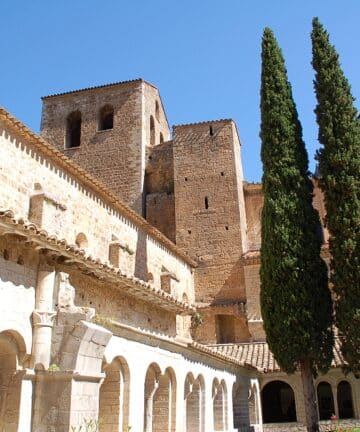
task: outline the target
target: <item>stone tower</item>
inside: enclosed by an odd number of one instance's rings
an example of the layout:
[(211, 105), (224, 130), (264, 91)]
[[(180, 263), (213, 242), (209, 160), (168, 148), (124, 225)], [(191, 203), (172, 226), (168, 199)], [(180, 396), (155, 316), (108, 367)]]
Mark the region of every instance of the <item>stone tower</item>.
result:
[(195, 290), (196, 300), (203, 309), (206, 324), (199, 329), (198, 339), (209, 342), (214, 340), (221, 343), (247, 340), (249, 336), (247, 327), (245, 310), (246, 296), (243, 269), (240, 262), (242, 254), (246, 251), (246, 221), (243, 186), (243, 179), (239, 139), (235, 124), (231, 119), (211, 122), (178, 126), (174, 126), (173, 147), (176, 232), (176, 243), (183, 250), (199, 260), (199, 265), (195, 272)]
[(41, 133), (44, 138), (106, 185), (127, 204), (140, 214), (144, 214), (145, 201), (144, 184), (146, 153), (146, 149), (169, 139), (170, 135), (169, 127), (158, 90), (154, 86), (140, 79), (123, 82), (43, 97), (43, 106), (41, 128)]

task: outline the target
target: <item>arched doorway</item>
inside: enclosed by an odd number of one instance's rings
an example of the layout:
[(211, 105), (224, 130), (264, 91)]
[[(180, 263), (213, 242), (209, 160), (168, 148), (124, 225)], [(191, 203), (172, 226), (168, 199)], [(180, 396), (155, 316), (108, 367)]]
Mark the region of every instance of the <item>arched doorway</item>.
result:
[(0, 432), (18, 431), (18, 427), (20, 410), (21, 384), (21, 376), (16, 373), (19, 367), (19, 363), (20, 357), (24, 354), (25, 350), (20, 348), (16, 338), (10, 331), (0, 332)]
[(318, 402), (319, 416), (320, 420), (329, 420), (335, 412), (333, 395), (330, 383), (324, 382), (320, 382), (317, 387), (317, 394)]
[(176, 423), (176, 379), (174, 371), (170, 368), (167, 368), (164, 374), (162, 375), (159, 367), (155, 362), (148, 367), (145, 379), (144, 400), (144, 432), (174, 432)]
[(293, 422), (297, 421), (296, 415), (295, 400), (294, 393), (290, 385), (282, 381), (272, 381), (264, 386), (262, 390), (261, 395), (263, 418), (263, 423), (272, 423)]
[(212, 390), (213, 404), (213, 408), (214, 430), (217, 431), (223, 431), (227, 430), (227, 391), (225, 382), (223, 380), (220, 384), (217, 379), (214, 379), (213, 384)]
[(100, 432), (127, 432), (129, 413), (129, 390), (130, 378), (128, 365), (123, 358), (117, 358), (112, 361), (112, 363), (104, 367), (104, 371), (106, 375), (105, 379), (100, 389), (99, 404), (99, 428)]
[(194, 378), (192, 374), (188, 373), (185, 380), (184, 387), (184, 392), (186, 415), (186, 432), (204, 432), (205, 422), (204, 423), (205, 413), (205, 385), (203, 377), (199, 375), (196, 380)]
[(353, 402), (352, 397), (352, 391), (350, 383), (347, 381), (342, 381), (338, 384), (337, 391), (337, 398), (339, 414), (339, 419), (346, 419), (354, 417)]

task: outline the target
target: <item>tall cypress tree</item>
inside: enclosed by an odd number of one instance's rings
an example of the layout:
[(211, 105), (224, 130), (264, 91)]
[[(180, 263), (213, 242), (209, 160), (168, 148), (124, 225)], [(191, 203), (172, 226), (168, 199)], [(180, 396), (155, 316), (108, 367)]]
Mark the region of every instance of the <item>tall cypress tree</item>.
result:
[(325, 195), (325, 202), (327, 214), (326, 220), (330, 235), (329, 245), (331, 254), (331, 279), (335, 294), (336, 321), (342, 346), (342, 353), (355, 374), (360, 374), (360, 123), (351, 93), (350, 86), (341, 69), (337, 52), (330, 43), (328, 34), (317, 18), (314, 18), (312, 35), (313, 57), (312, 63), (316, 73), (314, 85), (318, 103), (315, 111), (319, 128), (318, 140), (323, 146), (317, 155), (319, 163), (320, 185)]
[(299, 368), (301, 372), (305, 401), (308, 431), (318, 431), (318, 420), (313, 382), (313, 371), (326, 371), (331, 364), (333, 340), (332, 325), (332, 306), (328, 282), (326, 265), (320, 257), (321, 239), (319, 235), (319, 215), (312, 205), (313, 188), (308, 171), (308, 157), (302, 137), (302, 131), (281, 51), (271, 29), (264, 29), (262, 44), (261, 104), (261, 129), (260, 136), (262, 141), (261, 156), (263, 164), (263, 177), (264, 205), (262, 214), (261, 277), (261, 308), (268, 345), (284, 372), (292, 373)]

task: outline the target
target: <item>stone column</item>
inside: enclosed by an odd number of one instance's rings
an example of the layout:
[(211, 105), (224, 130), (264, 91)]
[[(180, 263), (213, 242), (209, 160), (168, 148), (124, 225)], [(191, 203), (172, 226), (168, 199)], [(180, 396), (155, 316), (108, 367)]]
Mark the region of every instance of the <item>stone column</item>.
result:
[(20, 402), (19, 415), (18, 432), (31, 432), (32, 428), (31, 421), (32, 423), (32, 405), (33, 385), (33, 381), (34, 377), (33, 373), (27, 373), (27, 371), (18, 371), (22, 376), (21, 389)]
[(149, 395), (145, 395), (145, 425), (144, 432), (152, 432), (152, 428), (153, 408), (153, 398), (159, 386), (159, 380), (154, 381), (154, 387), (150, 393)]
[(250, 388), (255, 391), (254, 392), (254, 396), (256, 413), (257, 420), (259, 432), (263, 432), (263, 423), (262, 410), (260, 392), (260, 387), (258, 379), (251, 379), (250, 384)]
[(339, 409), (338, 405), (337, 390), (337, 385), (334, 383), (331, 384), (331, 385), (333, 397), (335, 414), (338, 419), (339, 417)]
[(128, 422), (134, 432), (144, 430), (144, 403), (145, 393), (144, 389), (145, 385), (146, 367), (144, 359), (139, 356), (139, 358), (129, 358), (130, 377), (129, 402), (129, 418)]
[(205, 420), (204, 418), (205, 425), (205, 431), (214, 431), (214, 425), (213, 404), (212, 388), (213, 382), (211, 375), (205, 384)]
[(36, 369), (40, 364), (44, 369), (48, 369), (50, 361), (52, 333), (53, 321), (56, 313), (53, 309), (53, 299), (55, 280), (55, 273), (54, 269), (43, 261), (41, 261), (39, 265), (35, 299), (35, 309), (33, 313), (33, 347), (32, 351), (33, 357), (33, 364)]

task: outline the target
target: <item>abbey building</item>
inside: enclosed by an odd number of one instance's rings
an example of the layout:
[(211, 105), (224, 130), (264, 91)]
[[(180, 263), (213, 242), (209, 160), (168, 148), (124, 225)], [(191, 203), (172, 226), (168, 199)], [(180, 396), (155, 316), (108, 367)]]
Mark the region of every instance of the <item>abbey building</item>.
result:
[[(2, 108), (0, 115), (0, 432), (76, 432), (88, 422), (96, 422), (101, 432), (125, 432), (304, 431), (305, 417), (300, 375), (284, 375), (269, 351), (263, 329), (259, 301), (260, 216), (262, 205), (261, 184), (248, 184), (243, 177), (240, 142), (236, 125), (232, 120), (221, 120), (169, 127), (158, 89), (141, 79), (44, 97), (40, 137)], [(319, 414), (324, 431), (334, 413), (344, 425), (360, 425), (360, 382), (352, 374), (344, 375), (341, 369), (344, 362), (336, 344), (332, 370), (316, 379)], [(314, 204), (323, 219), (324, 207), (320, 190), (315, 188)], [(327, 243), (328, 235), (324, 228), (324, 258), (328, 259)]]

